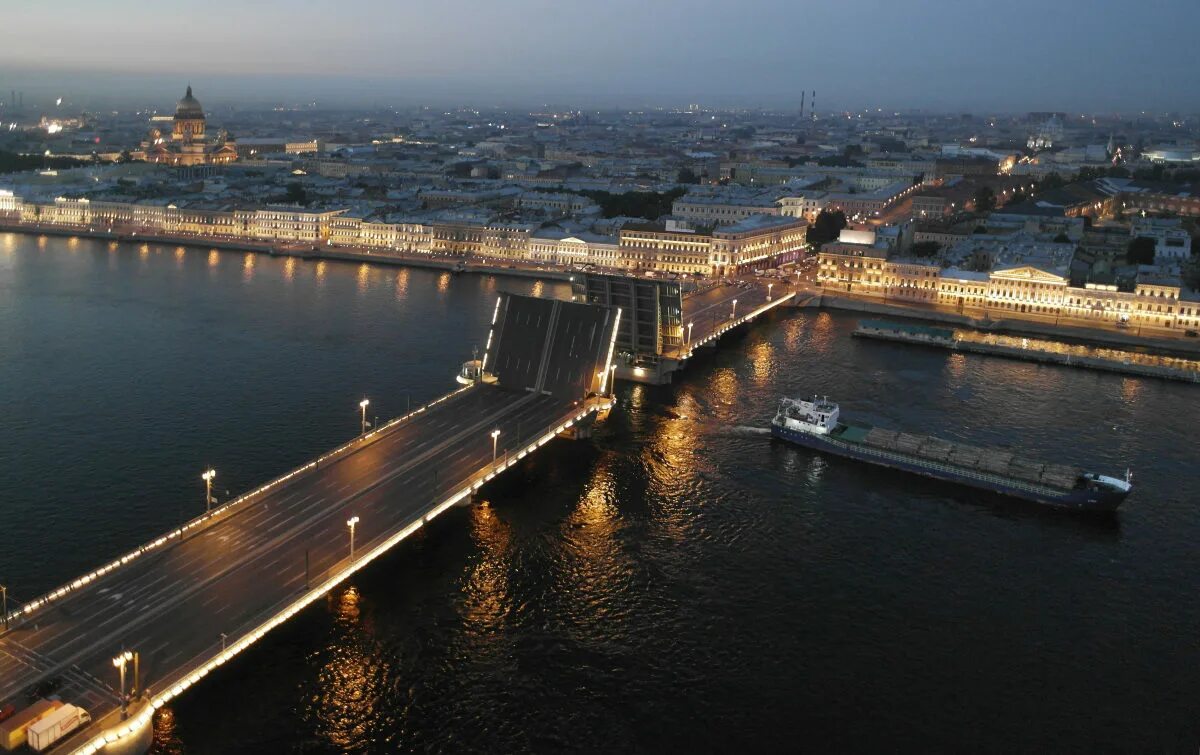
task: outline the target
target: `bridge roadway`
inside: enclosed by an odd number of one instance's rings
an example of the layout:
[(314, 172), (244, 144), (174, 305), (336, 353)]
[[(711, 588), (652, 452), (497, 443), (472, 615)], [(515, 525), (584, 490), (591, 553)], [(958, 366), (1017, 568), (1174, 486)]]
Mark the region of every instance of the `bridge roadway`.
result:
[(85, 706), (97, 721), (117, 705), (116, 673), (111, 660), (123, 648), (139, 650), (141, 683), (153, 692), (180, 667), (219, 649), (221, 632), (234, 639), (272, 613), (276, 607), (306, 590), (305, 558), (308, 553), (308, 584), (316, 585), (349, 562), (348, 518), (357, 516), (355, 551), (361, 555), (386, 536), (422, 519), (433, 506), (492, 463), (492, 431), (499, 428), (498, 457), (529, 445), (578, 409), (580, 403), (483, 384), (463, 390), (348, 455), (324, 465), (217, 520), (181, 542), (135, 560), (116, 571), (62, 597), (0, 638), (0, 700), (23, 700), (23, 692), (53, 675), (63, 679), (62, 698)]
[[(359, 565), (373, 558), (572, 424), (611, 405), (611, 400), (600, 396), (615, 323), (612, 310), (585, 305), (503, 296), (497, 310), (499, 383), (466, 386), (392, 424), (351, 450), (306, 467), (283, 483), (254, 496), (163, 544), (27, 612), (0, 639), (0, 705), (11, 700), (22, 708), (33, 690), (48, 679), (61, 680), (61, 699), (87, 708), (96, 723), (57, 746), (54, 751), (95, 751), (100, 733), (120, 723), (117, 672), (112, 661), (124, 648), (139, 652), (141, 687), (158, 706), (338, 582)], [(353, 559), (347, 519), (358, 516)], [(494, 456), (492, 431), (500, 430)]]
[[(755, 317), (764, 311), (782, 305), (795, 295), (788, 281), (765, 278), (740, 279), (732, 285), (721, 285), (690, 295), (683, 299), (683, 343), (680, 347), (666, 348), (663, 357), (685, 360), (695, 348), (709, 343), (725, 332)], [(689, 339), (688, 322), (693, 324)]]

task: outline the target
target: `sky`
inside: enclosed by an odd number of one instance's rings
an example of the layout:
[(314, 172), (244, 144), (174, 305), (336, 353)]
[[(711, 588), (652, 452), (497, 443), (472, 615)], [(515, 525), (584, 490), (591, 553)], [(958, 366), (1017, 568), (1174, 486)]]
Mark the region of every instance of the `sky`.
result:
[(1200, 57), (1197, 53), (1200, 0), (1004, 0), (588, 0), (205, 0), (199, 3), (133, 0), (5, 0), (0, 39), (0, 99), (15, 88), (24, 91), (27, 102), (62, 96), (73, 102), (175, 100), (190, 81), (206, 106), (227, 103), (365, 105), (450, 104), (585, 107), (676, 105), (797, 107), (801, 90), (816, 90), (820, 110), (871, 108), (1006, 112), (1057, 110), (1089, 112), (1200, 111)]

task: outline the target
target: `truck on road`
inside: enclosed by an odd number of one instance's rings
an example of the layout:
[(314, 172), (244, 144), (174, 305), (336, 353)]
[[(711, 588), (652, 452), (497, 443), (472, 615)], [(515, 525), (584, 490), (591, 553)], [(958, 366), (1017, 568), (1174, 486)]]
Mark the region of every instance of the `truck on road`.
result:
[(30, 725), (27, 730), (27, 742), (34, 751), (41, 752), (60, 739), (81, 727), (91, 722), (90, 714), (82, 708), (68, 704), (64, 704), (52, 713)]
[(42, 699), (35, 702), (28, 707), (15, 713), (0, 723), (0, 747), (7, 751), (15, 750), (26, 742), (26, 733), (29, 726), (52, 713), (63, 704), (59, 701)]

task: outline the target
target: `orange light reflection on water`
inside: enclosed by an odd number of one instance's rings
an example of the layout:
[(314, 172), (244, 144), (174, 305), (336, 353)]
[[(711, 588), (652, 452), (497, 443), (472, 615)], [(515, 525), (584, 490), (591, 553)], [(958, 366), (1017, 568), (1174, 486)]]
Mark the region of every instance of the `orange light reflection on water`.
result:
[(377, 714), (376, 707), (382, 690), (382, 680), (388, 678), (388, 667), (368, 626), (363, 623), (362, 597), (356, 588), (352, 586), (335, 596), (331, 596), (331, 606), (340, 635), (327, 651), (327, 656), (318, 672), (320, 699), (314, 706), (318, 722), (318, 733), (340, 750), (350, 750), (362, 746), (368, 739)]
[(409, 270), (406, 268), (402, 268), (396, 273), (395, 286), (395, 297), (397, 301), (404, 301), (407, 297), (409, 278)]
[(466, 575), (461, 612), (466, 633), (476, 641), (478, 652), (486, 652), (495, 633), (500, 630), (513, 608), (509, 575), (511, 567), (511, 530), (509, 525), (501, 520), (492, 508), (484, 502), (480, 505), (472, 506), (470, 527), (478, 552)]

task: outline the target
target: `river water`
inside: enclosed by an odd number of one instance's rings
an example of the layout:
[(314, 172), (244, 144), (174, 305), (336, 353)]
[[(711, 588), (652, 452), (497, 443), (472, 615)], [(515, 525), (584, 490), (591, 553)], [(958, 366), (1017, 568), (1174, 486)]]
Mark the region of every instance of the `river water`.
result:
[[(452, 510), (324, 601), (287, 624), (164, 709), (157, 720), (155, 752), (632, 751), (1197, 751), (1200, 695), (1200, 387), (853, 339), (854, 316), (808, 311), (775, 314), (693, 362), (672, 387), (619, 386), (619, 406), (589, 442), (558, 441), (487, 490), (487, 505)], [(454, 371), (484, 334), (497, 290), (562, 297), (564, 285), (167, 247), (0, 235), (0, 577), (17, 599), (33, 597), (203, 508), (202, 468), (215, 466), (222, 498), (264, 481), (356, 433), (361, 396), (384, 418), (450, 390)], [(1136, 489), (1116, 517), (1096, 520), (1059, 514), (771, 442), (763, 432), (780, 394), (836, 397), (848, 417), (969, 442), (1018, 446), (1030, 455), (1118, 474), (1132, 467)]]

